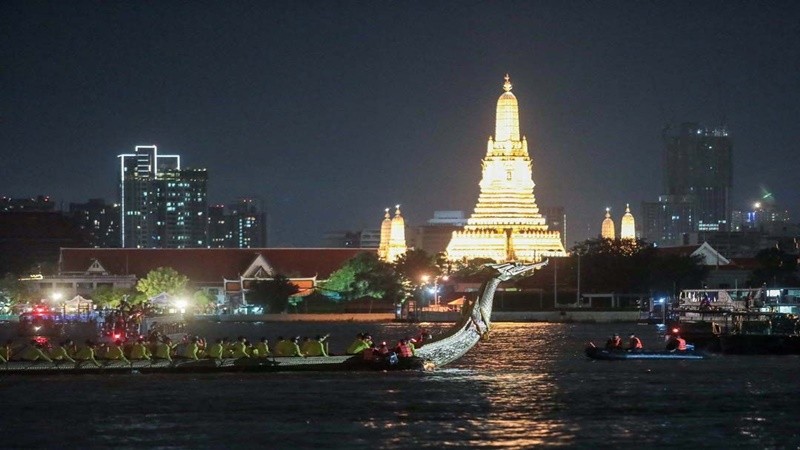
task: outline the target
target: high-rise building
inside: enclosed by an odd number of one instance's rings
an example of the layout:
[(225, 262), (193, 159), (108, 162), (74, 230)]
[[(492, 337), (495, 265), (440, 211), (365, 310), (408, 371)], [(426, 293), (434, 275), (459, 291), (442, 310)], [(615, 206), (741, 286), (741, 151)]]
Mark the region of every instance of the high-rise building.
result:
[(266, 232), (265, 213), (260, 209), (258, 200), (247, 198), (241, 198), (227, 206), (221, 205), (213, 205), (208, 208), (208, 245), (212, 248), (261, 248), (266, 247)]
[(642, 202), (643, 239), (661, 246), (677, 245), (688, 245), (689, 234), (693, 232), (693, 214), (694, 204), (690, 196), (680, 196), (660, 195), (657, 202)]
[(75, 224), (83, 233), (87, 243), (90, 247), (99, 248), (113, 248), (120, 247), (120, 204), (107, 204), (104, 199), (90, 199), (85, 203), (70, 203), (68, 213)]
[(676, 128), (668, 127), (663, 135), (665, 145), (664, 158), (664, 194), (660, 196), (658, 202), (643, 202), (643, 238), (661, 245), (682, 245), (688, 233), (708, 231), (730, 231), (732, 216), (730, 201), (732, 185), (732, 142), (725, 127), (708, 128), (696, 123), (684, 123)]
[(559, 231), (548, 230), (548, 226), (537, 205), (533, 191), (532, 165), (526, 138), (520, 136), (518, 103), (507, 74), (503, 88), (505, 92), (498, 98), (496, 110), (496, 127), (494, 139), (490, 137), (487, 144), (487, 152), (483, 162), (483, 169), (478, 202), (463, 231), (454, 231), (447, 249), (447, 257), (451, 260), (489, 258), (498, 261), (538, 261), (545, 257), (566, 255)]
[(135, 248), (187, 248), (206, 247), (207, 207), (207, 169), (181, 169), (180, 155), (159, 155), (156, 145), (149, 146), (136, 146), (134, 154), (120, 154), (120, 208), (121, 246)]
[(261, 208), (257, 200), (250, 198), (240, 198), (236, 202), (229, 205), (230, 214), (230, 218), (234, 248), (260, 248), (265, 247), (267, 243), (265, 214)]
[(233, 234), (229, 216), (226, 213), (224, 205), (211, 205), (208, 209), (208, 246), (211, 248), (228, 248), (232, 247), (233, 238)]

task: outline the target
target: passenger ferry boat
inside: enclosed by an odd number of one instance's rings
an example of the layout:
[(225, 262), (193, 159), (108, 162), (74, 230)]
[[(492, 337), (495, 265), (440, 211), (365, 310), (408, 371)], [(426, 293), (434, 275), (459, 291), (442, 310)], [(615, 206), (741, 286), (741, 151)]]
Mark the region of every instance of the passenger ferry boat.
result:
[(727, 353), (772, 354), (800, 354), (800, 322), (797, 317), (800, 312), (800, 288), (760, 288), (756, 289), (716, 289), (686, 290), (681, 292), (666, 334), (679, 334), (689, 342), (693, 343), (699, 348)]

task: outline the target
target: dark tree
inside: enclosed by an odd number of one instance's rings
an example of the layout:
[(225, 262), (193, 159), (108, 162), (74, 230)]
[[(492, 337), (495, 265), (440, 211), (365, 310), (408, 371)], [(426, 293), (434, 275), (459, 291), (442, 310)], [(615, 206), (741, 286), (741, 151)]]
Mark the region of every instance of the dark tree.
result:
[(255, 281), (247, 295), (247, 302), (264, 307), (270, 313), (282, 313), (286, 311), (288, 307), (290, 297), (299, 291), (298, 287), (294, 284), (285, 276), (281, 274), (277, 274), (273, 279)]
[(442, 274), (442, 268), (445, 263), (441, 255), (431, 255), (421, 249), (412, 249), (399, 256), (393, 265), (396, 271), (414, 285), (419, 284), (421, 277), (426, 276), (432, 279)]
[(332, 274), (324, 285), (325, 293), (335, 293), (345, 300), (351, 300), (364, 297), (385, 298), (397, 303), (401, 302), (407, 297), (407, 289), (400, 274), (395, 270), (393, 266), (379, 259), (375, 252), (365, 252), (357, 255), (346, 262), (342, 267)]
[(702, 265), (702, 259), (665, 253), (643, 241), (600, 239), (592, 239), (577, 244), (572, 250), (565, 276), (569, 285), (576, 285), (578, 258), (580, 259), (581, 292), (598, 292), (639, 293), (657, 292), (671, 296), (681, 289), (700, 287), (708, 272), (708, 268)]
[(785, 286), (795, 286), (800, 285), (800, 279), (798, 276), (798, 268), (797, 255), (789, 254), (782, 250), (775, 248), (770, 248), (759, 251), (756, 255), (757, 267), (752, 274), (750, 280), (752, 286), (760, 286), (766, 283), (767, 285), (776, 287)]

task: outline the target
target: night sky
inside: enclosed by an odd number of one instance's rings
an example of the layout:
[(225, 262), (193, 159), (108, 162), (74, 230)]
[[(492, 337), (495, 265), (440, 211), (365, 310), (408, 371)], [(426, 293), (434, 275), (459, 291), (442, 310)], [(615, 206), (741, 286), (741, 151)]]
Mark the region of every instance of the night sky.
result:
[(46, 193), (64, 204), (96, 197), (117, 201), (118, 154), (132, 151), (136, 144), (157, 144), (161, 152), (181, 154), (184, 167), (207, 167), (210, 202), (228, 202), (240, 196), (262, 197), (270, 209), (270, 246), (317, 246), (326, 230), (378, 228), (385, 207), (401, 202), (408, 224), (421, 225), (437, 210), (461, 209), (470, 214), (476, 202), (487, 137), (494, 133), (494, 109), (507, 71), (520, 104), (521, 130), (529, 140), (538, 205), (564, 205), (568, 217), (568, 244), (597, 234), (607, 205), (617, 220), (629, 201), (636, 216), (642, 200), (654, 201), (662, 190), (662, 130), (668, 121), (727, 125), (734, 143), (734, 209), (751, 204), (765, 186), (797, 221), (800, 209), (798, 153), (800, 149), (800, 12), (795, 2), (473, 2), (81, 2), (0, 2), (0, 195), (23, 197)]

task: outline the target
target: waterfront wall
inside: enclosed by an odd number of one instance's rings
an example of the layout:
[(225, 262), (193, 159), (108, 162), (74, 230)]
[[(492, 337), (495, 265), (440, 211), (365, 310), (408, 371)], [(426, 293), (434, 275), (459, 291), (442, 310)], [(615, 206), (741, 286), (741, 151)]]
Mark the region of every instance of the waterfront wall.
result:
[[(493, 312), (492, 317), (493, 322), (542, 322), (565, 323), (602, 323), (635, 322), (639, 319), (639, 311), (612, 310), (606, 311), (589, 310), (583, 311), (568, 311)], [(195, 320), (209, 320), (223, 322), (386, 322), (395, 320), (395, 315), (390, 313), (332, 313), (330, 314), (262, 314), (240, 315), (198, 316)], [(421, 312), (415, 319), (421, 322), (454, 322), (458, 320), (460, 313), (452, 312)]]

